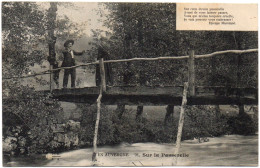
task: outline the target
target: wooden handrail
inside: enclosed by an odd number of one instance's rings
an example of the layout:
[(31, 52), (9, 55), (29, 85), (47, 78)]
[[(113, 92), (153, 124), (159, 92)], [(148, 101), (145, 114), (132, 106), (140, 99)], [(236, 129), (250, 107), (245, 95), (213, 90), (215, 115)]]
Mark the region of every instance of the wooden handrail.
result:
[[(147, 58), (133, 58), (129, 59), (113, 60), (107, 60), (103, 62), (106, 63), (118, 63), (122, 62), (139, 61), (148, 61), (167, 60), (172, 60), (187, 59), (190, 57), (188, 56), (167, 56), (165, 57)], [(63, 67), (55, 69), (43, 71), (43, 72), (38, 73), (30, 75), (19, 76), (9, 77), (4, 77), (1, 79), (8, 79), (23, 78), (34, 77), (40, 75), (50, 74), (52, 72), (57, 70), (68, 69), (76, 68), (86, 66), (99, 64), (99, 60), (94, 62), (68, 67)], [(254, 52), (258, 52), (258, 49), (249, 49), (247, 50), (232, 50), (220, 51), (214, 52), (210, 54), (200, 55), (195, 55), (194, 57), (195, 59), (200, 58), (207, 58), (219, 55), (230, 53), (241, 54)]]

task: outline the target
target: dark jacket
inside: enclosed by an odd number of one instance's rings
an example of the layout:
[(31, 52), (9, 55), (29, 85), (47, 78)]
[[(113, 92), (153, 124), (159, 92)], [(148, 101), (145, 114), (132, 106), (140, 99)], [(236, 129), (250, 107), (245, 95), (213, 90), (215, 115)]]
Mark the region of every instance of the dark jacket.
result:
[[(71, 53), (66, 50), (64, 51), (63, 52), (64, 57), (61, 67), (68, 67), (75, 66), (75, 58), (72, 58), (72, 57)], [(74, 57), (76, 55), (81, 55), (84, 53), (82, 52), (77, 52), (73, 50)]]

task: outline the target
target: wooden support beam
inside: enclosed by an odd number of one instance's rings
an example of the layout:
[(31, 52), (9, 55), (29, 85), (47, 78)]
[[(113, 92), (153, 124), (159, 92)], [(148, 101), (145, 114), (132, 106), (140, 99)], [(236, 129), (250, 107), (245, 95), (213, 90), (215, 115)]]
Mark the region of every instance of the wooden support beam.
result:
[(143, 106), (137, 106), (136, 120), (137, 121), (141, 121), (142, 120)]
[(215, 107), (215, 113), (217, 118), (220, 117), (221, 113), (220, 112), (220, 107), (221, 106), (217, 105)]
[[(168, 125), (166, 124), (170, 121), (174, 121), (172, 119), (173, 119), (174, 107), (174, 106), (175, 105), (168, 105), (166, 109), (166, 112), (164, 121), (164, 125)], [(171, 117), (172, 115), (172, 118)]]
[(239, 109), (239, 115), (243, 115), (245, 113), (244, 109), (244, 105), (243, 104), (239, 104), (241, 105), (238, 105)]
[(121, 119), (123, 114), (125, 111), (125, 104), (118, 104), (117, 107), (116, 111), (119, 119)]
[[(187, 103), (187, 99), (188, 83), (186, 82), (185, 81), (184, 86), (183, 93), (182, 102), (180, 114), (178, 129), (176, 144), (176, 147), (175, 154), (179, 154), (180, 147), (181, 145), (181, 141), (182, 133), (184, 122), (184, 116), (185, 108)], [(177, 163), (177, 158), (179, 157), (174, 157), (173, 164), (172, 163), (173, 167), (175, 165), (176, 167)]]
[(102, 58), (100, 58), (99, 61), (100, 72), (101, 82), (100, 86), (102, 86), (102, 91), (105, 92), (106, 92), (106, 85), (105, 72), (104, 63), (104, 59)]
[(191, 96), (195, 96), (195, 63), (194, 50), (191, 50), (189, 54), (189, 58), (188, 63), (189, 64), (188, 69), (188, 75), (189, 91), (189, 95)]

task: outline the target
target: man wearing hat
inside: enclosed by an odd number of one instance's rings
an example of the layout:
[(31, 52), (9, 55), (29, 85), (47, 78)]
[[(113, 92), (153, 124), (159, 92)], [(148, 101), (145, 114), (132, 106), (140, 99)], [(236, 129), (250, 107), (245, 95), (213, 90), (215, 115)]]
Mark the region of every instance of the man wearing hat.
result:
[[(68, 67), (75, 66), (75, 60), (74, 56), (77, 55), (81, 55), (86, 52), (84, 50), (81, 52), (77, 52), (73, 50), (72, 51), (72, 47), (74, 43), (74, 41), (72, 40), (67, 40), (64, 44), (65, 50), (63, 51), (64, 59), (62, 63), (61, 67)], [(63, 84), (63, 88), (67, 88), (68, 80), (69, 75), (71, 75), (71, 88), (75, 88), (76, 74), (76, 68), (71, 68), (69, 69), (65, 69), (64, 72)]]

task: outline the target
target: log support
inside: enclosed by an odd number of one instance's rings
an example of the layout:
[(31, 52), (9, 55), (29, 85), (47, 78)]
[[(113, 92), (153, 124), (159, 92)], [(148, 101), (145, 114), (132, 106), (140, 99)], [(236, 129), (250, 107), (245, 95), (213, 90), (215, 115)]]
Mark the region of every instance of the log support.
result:
[(239, 111), (239, 115), (243, 115), (245, 113), (244, 109), (244, 105), (243, 104), (239, 104), (241, 105), (238, 105)]
[(137, 106), (136, 120), (137, 121), (141, 121), (142, 120), (143, 106)]
[(220, 112), (220, 107), (221, 106), (217, 105), (215, 107), (215, 113), (217, 118), (220, 117), (221, 113)]
[(119, 119), (121, 119), (123, 114), (125, 111), (125, 105), (123, 104), (118, 104), (117, 107), (116, 111)]
[(171, 122), (172, 121), (173, 121), (174, 107), (174, 105), (168, 105), (166, 108), (166, 113), (164, 121), (164, 125), (168, 125), (166, 124)]

